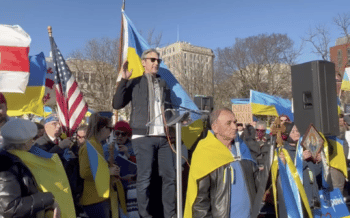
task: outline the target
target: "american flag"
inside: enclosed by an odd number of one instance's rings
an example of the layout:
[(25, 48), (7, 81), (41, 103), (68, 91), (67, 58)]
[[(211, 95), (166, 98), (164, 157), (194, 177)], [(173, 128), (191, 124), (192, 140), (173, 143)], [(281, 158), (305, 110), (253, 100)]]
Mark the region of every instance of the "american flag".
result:
[(88, 106), (84, 99), (82, 94), (74, 77), (68, 67), (53, 38), (54, 37), (50, 37), (52, 57), (53, 57), (56, 85), (56, 97), (57, 111), (59, 119), (62, 125), (63, 130), (67, 135), (68, 137), (72, 135), (77, 128), (84, 117), (88, 109)]

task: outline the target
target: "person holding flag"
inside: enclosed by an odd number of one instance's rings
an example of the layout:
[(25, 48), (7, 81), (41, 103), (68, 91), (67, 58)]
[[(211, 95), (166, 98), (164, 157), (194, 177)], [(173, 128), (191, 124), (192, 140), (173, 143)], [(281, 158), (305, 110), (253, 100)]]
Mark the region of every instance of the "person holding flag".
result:
[(162, 200), (164, 211), (164, 217), (175, 217), (176, 194), (175, 183), (176, 177), (174, 163), (174, 159), (171, 148), (166, 137), (166, 122), (170, 115), (166, 111), (171, 108), (170, 90), (166, 83), (158, 74), (159, 67), (161, 62), (157, 49), (148, 49), (143, 52), (141, 56), (141, 60), (144, 71), (143, 76), (131, 79), (132, 71), (128, 71), (128, 61), (124, 62), (120, 72), (122, 78), (113, 99), (113, 109), (119, 109), (124, 108), (130, 101), (132, 104), (132, 110), (130, 120), (130, 125), (133, 131), (132, 144), (136, 157), (137, 167), (138, 171), (137, 176), (137, 197), (139, 212), (142, 217), (152, 217), (150, 213), (149, 208), (150, 187), (153, 163), (158, 161), (159, 174), (162, 178)]
[(112, 212), (115, 205), (111, 205), (109, 201), (110, 191), (110, 176), (119, 176), (119, 168), (115, 165), (108, 167), (108, 164), (104, 158), (103, 148), (101, 142), (108, 138), (113, 128), (109, 126), (110, 122), (108, 118), (102, 117), (95, 113), (90, 116), (87, 134), (87, 141), (79, 150), (79, 167), (80, 177), (84, 179), (83, 192), (80, 199), (80, 203), (83, 207), (84, 210), (90, 218), (98, 217), (99, 218), (109, 218), (111, 206), (112, 206)]

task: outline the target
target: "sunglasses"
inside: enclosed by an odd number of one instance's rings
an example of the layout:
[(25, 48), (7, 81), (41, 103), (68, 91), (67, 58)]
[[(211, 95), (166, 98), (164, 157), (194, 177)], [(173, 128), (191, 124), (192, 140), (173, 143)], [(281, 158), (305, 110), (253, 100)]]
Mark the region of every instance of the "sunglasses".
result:
[(152, 58), (146, 58), (144, 59), (149, 59), (153, 64), (157, 59), (157, 61), (159, 65), (162, 61), (162, 59)]
[(128, 134), (125, 132), (115, 131), (115, 134), (118, 138), (120, 136), (124, 137)]

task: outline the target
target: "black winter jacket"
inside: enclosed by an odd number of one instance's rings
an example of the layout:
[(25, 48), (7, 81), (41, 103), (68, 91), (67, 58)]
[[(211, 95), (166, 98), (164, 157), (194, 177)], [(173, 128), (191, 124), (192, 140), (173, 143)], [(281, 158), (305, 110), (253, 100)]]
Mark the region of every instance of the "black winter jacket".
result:
[[(150, 121), (149, 117), (148, 96), (148, 82), (146, 76), (142, 76), (130, 80), (122, 79), (119, 83), (117, 90), (113, 98), (113, 109), (119, 109), (123, 108), (131, 101), (132, 105), (132, 109), (130, 119), (130, 125), (135, 135), (145, 135), (149, 133), (149, 128), (145, 125)], [(156, 75), (156, 79), (158, 80), (162, 95), (161, 102), (165, 110), (172, 107), (171, 105), (170, 90), (163, 79), (161, 79), (159, 75)], [(171, 113), (170, 111), (165, 113), (166, 120), (170, 119)]]
[[(231, 189), (231, 175), (230, 164), (227, 164), (221, 167), (220, 167), (202, 179), (198, 183), (198, 192), (196, 200), (193, 205), (193, 209), (192, 213), (194, 218), (230, 218), (230, 211)], [(241, 160), (240, 162), (245, 179), (251, 204), (253, 206), (254, 201), (256, 194), (256, 184), (255, 179), (257, 175), (258, 170), (253, 162), (248, 160)], [(225, 170), (226, 172), (226, 178), (224, 183)]]
[(37, 217), (37, 213), (42, 212), (54, 203), (54, 196), (50, 193), (45, 193), (39, 192), (36, 182), (30, 171), (19, 158), (3, 150), (0, 153), (0, 217), (27, 217), (31, 218)]

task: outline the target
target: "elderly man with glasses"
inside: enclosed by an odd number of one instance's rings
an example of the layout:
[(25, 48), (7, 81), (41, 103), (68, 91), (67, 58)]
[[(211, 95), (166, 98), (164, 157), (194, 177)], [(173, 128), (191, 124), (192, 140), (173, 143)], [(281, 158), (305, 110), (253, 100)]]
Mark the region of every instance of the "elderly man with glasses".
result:
[(175, 216), (175, 182), (176, 176), (172, 151), (166, 137), (166, 130), (165, 125), (167, 120), (171, 114), (170, 112), (164, 113), (171, 104), (164, 104), (171, 102), (170, 97), (170, 90), (163, 79), (157, 74), (161, 61), (159, 58), (159, 53), (154, 49), (149, 49), (144, 51), (141, 57), (142, 64), (144, 68), (144, 74), (140, 77), (130, 79), (133, 70), (128, 71), (128, 61), (125, 62), (120, 72), (122, 78), (113, 99), (113, 109), (119, 109), (124, 108), (130, 101), (132, 105), (132, 110), (130, 120), (130, 125), (133, 131), (132, 144), (136, 157), (138, 171), (137, 178), (137, 196), (139, 211), (141, 217), (153, 217), (150, 213), (150, 187), (151, 182), (152, 168), (154, 162), (158, 164), (158, 172), (162, 179), (162, 202), (164, 210), (164, 217), (171, 217)]

